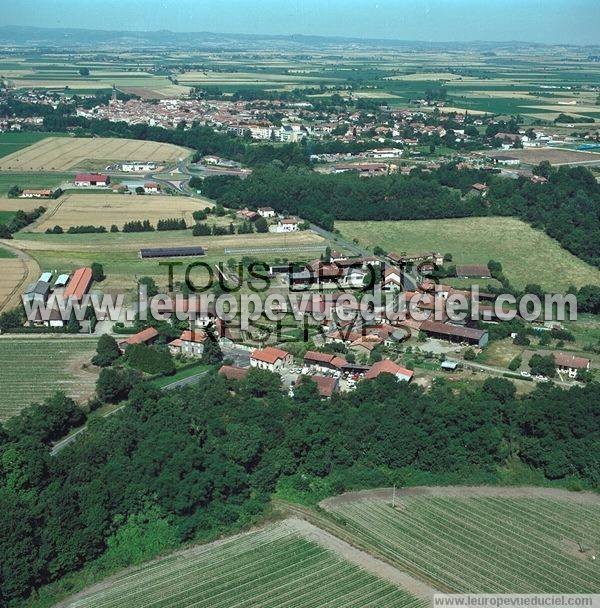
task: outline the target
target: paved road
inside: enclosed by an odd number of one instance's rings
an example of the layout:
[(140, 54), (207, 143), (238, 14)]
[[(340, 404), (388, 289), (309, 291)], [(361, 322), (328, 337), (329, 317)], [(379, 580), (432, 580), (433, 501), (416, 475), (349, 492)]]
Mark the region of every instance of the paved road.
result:
[[(248, 367), (250, 363), (250, 353), (243, 349), (228, 347), (223, 347), (222, 350), (224, 357), (232, 360), (235, 365), (243, 367)], [(196, 382), (202, 377), (207, 374), (209, 369), (194, 375), (180, 380), (175, 381), (162, 387), (161, 391), (170, 391), (190, 385)], [(75, 441), (78, 436), (87, 430), (87, 424), (67, 437), (57, 442), (51, 449), (51, 454), (54, 455)], [(125, 404), (103, 415), (103, 417), (107, 417), (125, 408)]]

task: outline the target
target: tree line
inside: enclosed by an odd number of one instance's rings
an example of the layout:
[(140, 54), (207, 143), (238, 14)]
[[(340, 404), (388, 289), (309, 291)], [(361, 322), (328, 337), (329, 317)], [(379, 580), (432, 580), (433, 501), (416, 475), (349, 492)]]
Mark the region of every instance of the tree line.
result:
[[(276, 488), (286, 484), (302, 491), (325, 481), (331, 491), (396, 483), (401, 486), (422, 473), (457, 480), (485, 479), (490, 483), (500, 480), (499, 470), (515, 458), (552, 479), (573, 478), (588, 486), (600, 486), (600, 423), (597, 416), (600, 398), (597, 384), (563, 390), (549, 385), (537, 387), (530, 395), (517, 397), (514, 386), (506, 379), (488, 379), (483, 386), (458, 388), (438, 379), (428, 393), (387, 376), (359, 384), (355, 391), (322, 401), (312, 380), (302, 383), (291, 398), (281, 391), (279, 376), (254, 368), (241, 383), (231, 382), (214, 373), (193, 385), (167, 394), (129, 377), (116, 398), (129, 394), (127, 406), (117, 414), (93, 421), (77, 441), (51, 457), (48, 445), (83, 419), (79, 409), (65, 395), (58, 395), (5, 422), (0, 434), (0, 605), (26, 598), (36, 588), (110, 556), (121, 538), (129, 539), (122, 548), (126, 556), (131, 549), (127, 544), (149, 542), (158, 523), (168, 532), (169, 546), (223, 532), (256, 521)], [(135, 535), (129, 526), (132, 518), (145, 522)], [(118, 567), (127, 565), (127, 559), (118, 559)]]
[[(297, 167), (284, 168), (273, 165), (257, 168), (243, 181), (235, 177), (209, 177), (204, 180), (204, 193), (225, 206), (234, 208), (270, 206), (279, 212), (297, 214), (327, 229), (332, 229), (335, 220), (351, 220), (360, 221), (433, 219), (478, 216), (515, 216), (544, 231), (570, 252), (595, 266), (600, 266), (600, 186), (590, 171), (582, 167), (552, 169), (547, 163), (536, 168), (537, 174), (547, 179), (546, 183), (533, 183), (528, 178), (508, 179), (491, 172), (479, 170), (458, 170), (455, 165), (446, 165), (429, 173), (415, 168), (408, 176), (396, 174), (369, 179), (364, 179), (349, 173), (328, 175), (314, 172), (307, 168)], [(468, 192), (474, 182), (485, 182), (489, 187), (485, 200)]]

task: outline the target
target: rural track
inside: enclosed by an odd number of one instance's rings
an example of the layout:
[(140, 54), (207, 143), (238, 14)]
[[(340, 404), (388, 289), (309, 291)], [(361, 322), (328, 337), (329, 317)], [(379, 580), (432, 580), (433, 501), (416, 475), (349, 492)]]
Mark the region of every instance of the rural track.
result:
[[(87, 430), (87, 423), (86, 425), (78, 429), (71, 434), (55, 443), (51, 449), (51, 455), (55, 455), (63, 449), (75, 441), (78, 436)], [(207, 370), (181, 380), (175, 381), (161, 388), (162, 391), (169, 391), (189, 385), (198, 380), (208, 372)], [(126, 405), (125, 403), (117, 408), (106, 413), (101, 417), (105, 418), (114, 414), (122, 410)]]
[(1, 240), (0, 243), (4, 247), (16, 255), (23, 269), (23, 275), (16, 285), (2, 302), (0, 302), (0, 312), (14, 300), (16, 294), (28, 283), (35, 281), (36, 277), (35, 275), (39, 276), (41, 270), (36, 260), (26, 252), (10, 244), (5, 240)]

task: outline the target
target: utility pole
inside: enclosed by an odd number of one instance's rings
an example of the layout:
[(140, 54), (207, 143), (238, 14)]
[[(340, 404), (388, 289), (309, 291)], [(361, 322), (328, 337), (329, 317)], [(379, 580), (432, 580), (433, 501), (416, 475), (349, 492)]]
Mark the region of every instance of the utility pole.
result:
[(395, 499), (396, 487), (394, 483), (393, 489), (392, 504), (392, 508), (395, 508)]

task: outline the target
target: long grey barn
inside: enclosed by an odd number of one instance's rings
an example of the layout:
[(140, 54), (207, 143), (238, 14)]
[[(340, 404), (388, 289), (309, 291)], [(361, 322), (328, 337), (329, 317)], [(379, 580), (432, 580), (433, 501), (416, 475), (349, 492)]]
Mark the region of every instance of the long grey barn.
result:
[(205, 250), (201, 247), (174, 247), (172, 248), (145, 248), (140, 250), (140, 255), (141, 259), (150, 258), (185, 257), (200, 256), (205, 255)]

